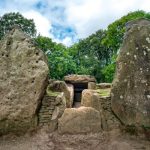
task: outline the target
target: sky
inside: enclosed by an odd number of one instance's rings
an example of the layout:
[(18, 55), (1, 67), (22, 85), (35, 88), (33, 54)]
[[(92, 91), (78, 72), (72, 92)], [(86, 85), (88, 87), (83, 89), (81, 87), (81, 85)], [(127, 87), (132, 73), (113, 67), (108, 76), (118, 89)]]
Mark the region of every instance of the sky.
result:
[(85, 38), (100, 29), (106, 29), (109, 24), (130, 12), (138, 10), (143, 10), (150, 13), (150, 0), (0, 0), (0, 16), (6, 13), (13, 12), (19, 12), (25, 17), (29, 19), (34, 19), (36, 27), (38, 33), (44, 36), (52, 38), (54, 42), (62, 43), (67, 46), (69, 46), (81, 39)]

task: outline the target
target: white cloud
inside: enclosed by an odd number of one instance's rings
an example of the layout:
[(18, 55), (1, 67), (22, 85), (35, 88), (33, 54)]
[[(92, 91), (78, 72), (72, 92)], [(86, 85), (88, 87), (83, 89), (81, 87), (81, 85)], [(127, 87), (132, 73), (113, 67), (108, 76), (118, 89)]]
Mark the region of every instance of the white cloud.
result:
[(61, 43), (66, 46), (68, 47), (72, 45), (73, 41), (74, 40), (70, 37), (66, 37), (63, 39), (55, 39), (53, 36), (53, 41), (57, 43)]
[(146, 11), (150, 12), (150, 1), (148, 0), (146, 2), (142, 3), (143, 2), (139, 3), (139, 4), (141, 8), (142, 9)]
[(72, 39), (70, 37), (66, 37), (60, 42), (63, 44), (67, 46), (70, 46), (72, 43)]
[(51, 37), (53, 36), (50, 34), (51, 27), (51, 23), (50, 20), (49, 20), (38, 12), (32, 10), (24, 13), (23, 14), (24, 16), (29, 19), (33, 19), (35, 23), (36, 27), (36, 28), (39, 34), (40, 33), (42, 36)]
[[(73, 38), (67, 34), (66, 35), (63, 39), (59, 39), (54, 36), (54, 35), (49, 32), (53, 27), (52, 24), (54, 25), (56, 24), (61, 27), (61, 26), (65, 28), (68, 27), (74, 28), (77, 34), (75, 38), (84, 38), (88, 36), (94, 32), (102, 28), (107, 28), (107, 27), (110, 23), (132, 11), (139, 10), (141, 10), (150, 11), (150, 0), (3, 0), (4, 3), (5, 1), (5, 5), (2, 9), (0, 4), (0, 14), (2, 15), (7, 12), (16, 12), (18, 11), (28, 18), (33, 18), (37, 27), (38, 32), (39, 32), (44, 36), (48, 36), (58, 42), (64, 43), (65, 45), (69, 45), (74, 42), (74, 36)], [(38, 2), (43, 3), (41, 4), (45, 3), (44, 7), (39, 8), (35, 7)], [(58, 34), (62, 34), (59, 31)], [(62, 36), (57, 36), (57, 37), (61, 37)], [(57, 34), (57, 29), (56, 32)]]
[[(83, 1), (83, 3), (78, 4), (71, 2), (69, 3), (67, 8), (66, 9), (67, 21), (72, 25), (74, 25), (77, 31), (79, 38), (83, 38), (87, 36), (92, 33), (91, 32), (92, 28), (96, 31), (100, 26), (99, 14), (101, 13), (101, 1), (97, 0), (94, 2), (90, 0), (86, 0), (88, 1)], [(99, 20), (99, 24), (94, 23), (96, 22), (94, 21)]]
[(66, 11), (65, 11), (67, 18), (68, 23), (72, 25), (76, 28), (79, 38), (84, 38), (88, 36), (92, 33), (96, 31), (101, 28), (107, 28), (107, 27), (110, 23), (132, 11), (139, 10), (144, 10), (148, 11), (149, 10), (150, 2), (149, 0), (93, 0), (82, 0), (82, 3), (76, 3), (76, 1), (74, 0), (72, 0), (68, 2), (66, 6)]

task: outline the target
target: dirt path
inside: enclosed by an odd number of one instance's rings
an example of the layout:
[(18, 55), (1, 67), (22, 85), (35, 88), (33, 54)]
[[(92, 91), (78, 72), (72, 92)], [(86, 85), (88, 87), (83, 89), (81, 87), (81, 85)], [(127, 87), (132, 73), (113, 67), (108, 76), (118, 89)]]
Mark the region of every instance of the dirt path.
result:
[(122, 136), (121, 134), (115, 131), (116, 132), (104, 133), (95, 134), (81, 135), (60, 135), (56, 132), (52, 134), (53, 133), (48, 133), (46, 129), (41, 129), (36, 133), (32, 135), (27, 134), (23, 136), (19, 137), (14, 136), (10, 135), (0, 137), (0, 150), (150, 150), (150, 141), (146, 141), (137, 137), (135, 137), (127, 135)]

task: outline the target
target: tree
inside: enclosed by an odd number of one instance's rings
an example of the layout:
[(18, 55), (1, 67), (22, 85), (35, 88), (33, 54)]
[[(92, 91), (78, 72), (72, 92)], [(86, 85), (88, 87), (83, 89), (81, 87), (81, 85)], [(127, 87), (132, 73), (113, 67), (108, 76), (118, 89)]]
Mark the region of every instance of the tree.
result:
[(50, 38), (39, 36), (36, 38), (36, 42), (37, 42), (39, 47), (47, 54), (50, 70), (50, 76), (53, 78), (58, 79), (62, 79), (64, 75), (70, 74), (72, 73), (83, 74), (87, 74), (95, 76), (98, 82), (112, 82), (114, 73), (115, 71), (115, 63), (118, 53), (117, 53), (119, 49), (123, 39), (123, 37), (125, 30), (125, 26), (127, 22), (136, 19), (144, 17), (146, 18), (150, 18), (150, 14), (143, 11), (136, 11), (128, 14), (122, 17), (111, 24), (109, 25), (107, 30), (99, 30), (95, 33), (84, 39), (80, 39), (79, 42), (68, 48), (61, 44), (54, 43)]
[(24, 18), (20, 13), (17, 12), (17, 13), (12, 12), (14, 13), (8, 13), (4, 14), (1, 18), (0, 16), (0, 39), (9, 31), (11, 30), (14, 25), (18, 25), (25, 33), (32, 37), (34, 37), (36, 34), (36, 28), (33, 20), (32, 19), (28, 19)]
[(63, 79), (64, 76), (69, 74), (73, 74), (76, 73), (76, 68), (77, 68), (76, 64), (73, 59), (72, 56), (68, 55), (67, 51), (63, 49), (58, 49), (60, 50), (56, 50), (49, 54), (48, 55), (48, 60), (50, 71), (50, 77), (54, 79)]
[(51, 39), (48, 37), (44, 37), (39, 35), (39, 36), (36, 37), (35, 40), (36, 45), (45, 53), (46, 53), (54, 51), (56, 43), (53, 42), (52, 39)]
[(44, 37), (39, 35), (36, 39), (35, 37), (35, 42), (37, 46), (38, 47), (47, 55), (48, 59), (48, 63), (50, 71), (49, 73), (50, 77), (50, 78), (57, 79), (63, 79), (64, 76), (69, 74), (76, 73), (76, 64), (72, 56), (68, 54), (68, 50), (67, 49), (64, 45), (59, 43), (59, 44), (52, 41), (53, 40), (47, 37)]
[(123, 40), (123, 36), (125, 32), (125, 27), (127, 22), (133, 20), (140, 18), (150, 18), (150, 13), (146, 13), (145, 11), (134, 11), (136, 12), (131, 12), (117, 20), (109, 25), (107, 30), (106, 32), (106, 36), (103, 40), (102, 42), (104, 46), (105, 45), (108, 49), (109, 48), (112, 53), (112, 55), (116, 54), (118, 51), (121, 44)]
[(118, 53), (120, 47), (122, 43), (124, 34), (125, 32), (126, 23), (132, 20), (138, 19), (141, 18), (145, 18), (150, 19), (150, 13), (147, 13), (143, 11), (134, 11), (136, 12), (131, 12), (117, 20), (109, 25), (107, 31), (106, 30), (106, 35), (102, 40), (101, 44), (108, 48), (109, 49), (111, 60), (109, 64), (103, 67), (101, 71), (102, 75), (102, 80), (105, 82), (112, 82), (114, 73), (115, 73), (115, 63)]
[(119, 49), (123, 40), (123, 36), (125, 32), (125, 27), (127, 22), (135, 19), (142, 18), (150, 18), (150, 13), (147, 13), (143, 11), (136, 11), (128, 14), (122, 17), (109, 25), (107, 30), (99, 30), (95, 33), (84, 39), (82, 39), (76, 44), (69, 48), (70, 55), (72, 55), (75, 61), (78, 66), (77, 71), (78, 74), (88, 74), (92, 75), (96, 77), (97, 81), (102, 82), (111, 82), (113, 78), (113, 75), (115, 71), (115, 63), (118, 52)]
[(111, 56), (109, 50), (101, 43), (103, 39), (106, 35), (106, 31), (104, 30), (100, 30), (90, 36), (86, 38), (81, 40), (76, 44), (69, 48), (69, 54), (72, 55), (75, 61), (78, 66), (77, 71), (78, 74), (87, 74), (95, 76), (98, 81), (102, 80), (101, 79), (101, 71), (100, 73), (101, 68), (107, 64), (109, 64)]

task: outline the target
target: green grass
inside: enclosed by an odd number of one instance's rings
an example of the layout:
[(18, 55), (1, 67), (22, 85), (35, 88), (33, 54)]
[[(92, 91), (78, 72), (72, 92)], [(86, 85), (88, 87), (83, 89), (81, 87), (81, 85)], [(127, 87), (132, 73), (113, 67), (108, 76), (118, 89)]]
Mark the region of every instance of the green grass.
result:
[(50, 90), (46, 90), (47, 95), (50, 96), (54, 96), (55, 97), (59, 95), (61, 93), (59, 92), (55, 92)]
[(106, 89), (97, 89), (97, 93), (98, 92), (100, 96), (110, 96), (110, 90), (112, 89), (108, 88)]

